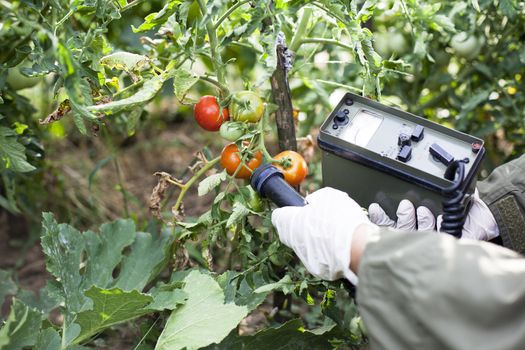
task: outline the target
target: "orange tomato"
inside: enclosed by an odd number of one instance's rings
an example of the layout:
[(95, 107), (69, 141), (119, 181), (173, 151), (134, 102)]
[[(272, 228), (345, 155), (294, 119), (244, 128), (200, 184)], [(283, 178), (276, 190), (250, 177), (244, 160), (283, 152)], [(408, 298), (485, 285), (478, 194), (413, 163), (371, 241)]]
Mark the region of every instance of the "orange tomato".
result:
[(306, 162), (302, 156), (298, 153), (294, 151), (288, 150), (280, 153), (273, 158), (276, 160), (281, 160), (285, 159), (284, 164), (276, 164), (274, 165), (283, 172), (285, 179), (290, 185), (295, 186), (299, 185), (305, 178), (308, 172), (308, 167)]
[(235, 176), (237, 178), (248, 179), (252, 174), (253, 170), (260, 166), (262, 162), (262, 153), (258, 151), (249, 159), (245, 163), (238, 171), (237, 170), (239, 167), (241, 163), (241, 155), (238, 147), (235, 143), (231, 143), (226, 145), (222, 151), (220, 160), (222, 167), (226, 170), (229, 175), (232, 175), (237, 171)]

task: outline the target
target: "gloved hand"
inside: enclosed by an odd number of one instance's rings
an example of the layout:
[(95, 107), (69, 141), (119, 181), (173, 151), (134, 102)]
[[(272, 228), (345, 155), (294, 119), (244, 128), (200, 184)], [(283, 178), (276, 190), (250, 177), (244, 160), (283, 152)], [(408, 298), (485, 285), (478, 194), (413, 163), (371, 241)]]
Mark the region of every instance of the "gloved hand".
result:
[[(427, 207), (418, 207), (416, 212), (411, 202), (407, 200), (401, 201), (397, 211), (398, 220), (395, 222), (389, 218), (380, 206), (376, 203), (371, 204), (369, 208), (369, 215), (372, 222), (382, 226), (388, 226), (408, 230), (416, 230), (415, 223), (417, 220), (418, 230), (433, 230), (436, 220), (434, 216)], [(462, 233), (462, 238), (467, 238), (479, 240), (491, 240), (499, 235), (499, 230), (495, 219), (487, 205), (480, 199), (477, 188), (472, 197), (472, 205), (465, 222)], [(442, 216), (437, 217), (437, 225), (438, 231), (441, 226)]]
[(344, 192), (330, 188), (323, 188), (306, 197), (307, 205), (303, 207), (286, 207), (275, 209), (272, 214), (272, 223), (276, 227), (280, 240), (294, 251), (310, 273), (325, 280), (334, 280), (345, 277), (353, 284), (357, 284), (357, 276), (350, 269), (352, 239), (356, 230), (366, 226), (367, 232), (373, 232), (378, 230), (377, 226), (372, 224), (361, 207)]
[[(478, 190), (476, 189), (472, 197), (472, 204), (464, 224), (462, 234), (462, 238), (466, 238), (478, 240), (483, 240), (487, 241), (495, 238), (499, 236), (499, 229), (496, 221), (488, 206), (483, 201), (479, 196)], [(442, 220), (442, 215), (437, 217), (437, 227), (440, 228)]]
[(416, 210), (411, 202), (405, 199), (400, 202), (396, 213), (397, 217), (397, 221), (392, 220), (380, 206), (376, 203), (372, 203), (369, 207), (368, 211), (370, 219), (372, 222), (380, 226), (385, 226), (403, 230), (435, 230), (436, 219), (432, 213), (428, 208), (421, 206)]

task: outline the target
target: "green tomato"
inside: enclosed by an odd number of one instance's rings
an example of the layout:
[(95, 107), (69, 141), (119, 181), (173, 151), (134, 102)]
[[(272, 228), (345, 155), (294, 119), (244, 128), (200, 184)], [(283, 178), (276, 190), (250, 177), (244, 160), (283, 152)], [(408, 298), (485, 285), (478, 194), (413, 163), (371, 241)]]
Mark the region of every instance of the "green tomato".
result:
[(482, 46), (482, 41), (476, 37), (465, 32), (460, 32), (453, 36), (450, 42), (450, 46), (454, 49), (454, 51), (458, 57), (462, 57), (468, 59), (472, 59), (478, 56), (481, 50)]
[(388, 58), (394, 53), (399, 56), (407, 52), (408, 46), (407, 42), (405, 38), (402, 33), (391, 31), (380, 33), (374, 35), (374, 47), (376, 51), (384, 58)]
[(256, 93), (249, 91), (242, 91), (234, 94), (231, 101), (230, 106), (230, 113), (233, 121), (254, 123), (258, 122), (261, 118), (264, 112), (264, 104), (260, 97)]
[(244, 135), (246, 129), (244, 123), (236, 122), (224, 122), (221, 126), (219, 132), (220, 130), (220, 135), (225, 139), (233, 142), (238, 140), (240, 137)]
[(18, 91), (24, 89), (33, 87), (41, 81), (42, 81), (42, 77), (28, 77), (22, 74), (19, 69), (24, 67), (27, 65), (19, 65), (19, 66), (8, 69), (7, 75), (7, 79), (6, 81), (11, 88)]
[(391, 50), (398, 55), (403, 55), (401, 54), (407, 53), (406, 52), (408, 48), (407, 42), (405, 38), (402, 33), (396, 32), (391, 32), (390, 35), (389, 45)]

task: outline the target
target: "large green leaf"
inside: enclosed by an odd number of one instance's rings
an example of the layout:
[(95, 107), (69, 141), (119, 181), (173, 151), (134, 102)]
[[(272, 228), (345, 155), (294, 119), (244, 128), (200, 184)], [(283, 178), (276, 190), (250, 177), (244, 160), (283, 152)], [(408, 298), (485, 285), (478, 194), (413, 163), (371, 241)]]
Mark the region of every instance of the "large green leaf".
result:
[(164, 285), (163, 283), (149, 291), (154, 298), (154, 302), (148, 306), (149, 309), (161, 311), (166, 310), (174, 310), (177, 306), (185, 303), (188, 297), (187, 293), (181, 289), (179, 289), (180, 285), (181, 284), (175, 283)]
[(3, 270), (0, 270), (0, 304), (1, 306), (4, 302), (5, 298), (7, 295), (15, 295), (18, 289), (11, 277), (11, 273), (7, 271)]
[(126, 109), (131, 109), (137, 106), (141, 106), (153, 99), (162, 87), (164, 80), (161, 76), (155, 76), (144, 82), (144, 85), (134, 94), (129, 97), (120, 100), (114, 101), (104, 104), (94, 105), (87, 107), (87, 110), (95, 112), (101, 112), (111, 114)]
[(11, 311), (4, 325), (0, 330), (0, 349), (16, 350), (35, 345), (41, 324), (41, 314), (37, 311), (28, 307), (28, 306), (14, 298)]
[(142, 290), (151, 279), (156, 276), (159, 270), (165, 266), (170, 255), (170, 244), (171, 236), (167, 234), (160, 239), (153, 238), (151, 234), (142, 232), (137, 232), (130, 253), (122, 259), (120, 274), (115, 282), (115, 286), (124, 290), (129, 290), (133, 289)]
[(219, 344), (208, 347), (209, 350), (264, 350), (268, 349), (277, 350), (285, 350), (314, 349), (318, 350), (325, 349), (334, 349), (330, 341), (334, 336), (331, 331), (333, 326), (323, 328), (313, 331), (305, 330), (301, 320), (295, 319), (288, 322), (277, 328), (269, 328), (261, 331), (252, 336), (239, 336), (231, 334)]
[[(81, 233), (70, 225), (64, 224), (59, 225), (50, 213), (44, 213), (42, 246), (47, 258), (47, 269), (58, 279), (49, 285), (53, 293), (64, 298), (66, 334), (62, 336), (66, 344), (87, 339), (107, 327), (153, 311), (161, 307), (150, 308), (145, 306), (153, 303), (156, 295), (149, 295), (140, 293), (145, 286), (165, 265), (168, 257), (171, 237), (164, 232), (159, 238), (153, 238), (150, 233), (137, 232), (133, 220), (118, 220), (102, 225), (98, 234), (92, 231)], [(158, 301), (158, 305), (177, 305), (185, 301), (173, 290), (170, 295), (162, 295), (162, 299)], [(112, 272), (120, 267), (120, 275), (115, 279)], [(126, 255), (122, 253), (127, 249), (131, 251)]]
[(5, 127), (0, 127), (0, 160), (3, 164), (4, 168), (10, 169), (16, 172), (27, 172), (37, 169), (26, 161), (25, 147), (17, 141), (17, 134), (15, 131)]
[(184, 279), (185, 285), (183, 289), (188, 295), (188, 299), (184, 305), (172, 312), (158, 341), (155, 350), (197, 349), (204, 346), (221, 341), (247, 314), (247, 307), (239, 306), (232, 303), (224, 304), (224, 292), (213, 278), (198, 271), (193, 271)]
[(36, 344), (35, 348), (39, 350), (61, 350), (61, 340), (60, 336), (57, 331), (52, 328), (47, 328), (40, 333)]
[(96, 287), (93, 287), (85, 292), (85, 296), (91, 299), (93, 304), (90, 310), (80, 312), (77, 316), (75, 321), (80, 327), (81, 331), (74, 343), (79, 343), (106, 328), (112, 325), (127, 321), (137, 317), (151, 312), (146, 306), (154, 300), (151, 296), (140, 293), (136, 291), (125, 292), (117, 288), (107, 290)]

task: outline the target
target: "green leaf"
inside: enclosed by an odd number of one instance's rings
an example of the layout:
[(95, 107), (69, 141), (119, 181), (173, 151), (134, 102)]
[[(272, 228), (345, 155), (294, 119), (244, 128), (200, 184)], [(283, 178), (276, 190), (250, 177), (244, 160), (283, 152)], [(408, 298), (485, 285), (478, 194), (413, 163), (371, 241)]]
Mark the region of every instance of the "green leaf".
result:
[[(126, 310), (126, 299), (131, 300), (139, 315), (153, 311), (144, 307), (140, 310), (136, 305), (137, 300), (147, 301), (144, 306), (153, 302), (153, 296), (139, 293), (149, 281), (153, 279), (166, 263), (169, 253), (171, 236), (166, 233), (156, 240), (148, 233), (137, 232), (133, 220), (119, 220), (102, 225), (99, 233), (88, 231), (83, 234), (71, 226), (64, 224), (57, 224), (51, 213), (44, 213), (42, 246), (47, 259), (47, 269), (58, 279), (53, 284), (55, 293), (64, 298), (66, 328), (69, 332), (66, 336), (70, 341), (85, 337), (94, 330), (122, 320), (122, 316), (107, 319), (101, 316), (93, 319), (86, 330), (87, 315), (94, 316), (93, 312), (85, 314), (88, 309), (97, 310), (97, 303), (115, 304), (122, 303), (120, 311)], [(113, 272), (118, 266), (120, 270), (119, 278), (113, 279)], [(84, 314), (80, 319), (82, 323), (79, 328), (77, 315)], [(131, 250), (126, 256), (122, 253), (127, 249)]]
[(474, 8), (477, 12), (480, 12), (481, 11), (480, 8), (478, 1), (479, 0), (470, 0), (471, 3)]
[(186, 94), (193, 86), (193, 85), (199, 81), (199, 77), (195, 74), (191, 72), (181, 68), (176, 70), (172, 73), (173, 79), (173, 83), (174, 93), (176, 97), (179, 101), (183, 100)]
[(38, 338), (35, 348), (39, 350), (61, 350), (61, 339), (59, 334), (52, 328), (48, 328), (41, 331)]
[(79, 272), (82, 253), (85, 247), (84, 241), (79, 231), (72, 227), (64, 224), (58, 225), (51, 213), (43, 213), (43, 230), (41, 238), (41, 242), (43, 250), (46, 256), (46, 264), (48, 271), (56, 277), (60, 282), (60, 292), (70, 312), (79, 311), (83, 306), (85, 299), (80, 288), (82, 281), (82, 277)]
[(490, 90), (488, 90), (477, 93), (463, 103), (461, 114), (467, 113), (468, 112), (474, 109), (479, 105), (487, 101), (490, 94)]
[(154, 299), (154, 302), (148, 306), (149, 309), (161, 311), (166, 310), (174, 310), (176, 307), (185, 303), (188, 297), (187, 293), (182, 290), (177, 288), (177, 286), (174, 287), (172, 283), (167, 285), (163, 285), (159, 287), (154, 289), (151, 293)]
[(157, 27), (165, 23), (172, 14), (176, 12), (177, 6), (181, 4), (181, 0), (171, 0), (157, 13), (152, 13), (147, 16), (142, 24), (137, 28), (133, 26), (132, 27), (133, 32), (137, 33), (138, 32), (143, 32), (148, 31)]
[(129, 97), (121, 100), (114, 101), (104, 104), (88, 106), (87, 111), (102, 112), (108, 114), (115, 113), (125, 109), (130, 109), (138, 106), (142, 106), (155, 97), (162, 87), (164, 80), (159, 76), (155, 76), (146, 81), (142, 87), (136, 93)]
[(36, 310), (32, 309), (17, 299), (13, 299), (10, 313), (4, 325), (0, 330), (0, 349), (18, 350), (29, 346), (33, 346), (36, 342), (41, 323), (41, 314)]
[(147, 56), (135, 54), (127, 52), (118, 52), (102, 57), (100, 60), (100, 64), (108, 67), (112, 69), (123, 70), (128, 72), (141, 70), (140, 69), (150, 62), (150, 60)]
[(4, 303), (6, 296), (11, 295), (15, 295), (18, 290), (18, 288), (12, 279), (11, 274), (11, 273), (5, 270), (0, 270), (0, 306)]
[(184, 279), (185, 285), (183, 289), (189, 296), (185, 304), (172, 312), (160, 337), (155, 348), (157, 350), (196, 349), (222, 340), (247, 314), (246, 307), (238, 306), (232, 303), (224, 305), (224, 295), (221, 288), (213, 278), (198, 271), (193, 271)]
[(0, 158), (5, 168), (10, 169), (16, 172), (27, 172), (37, 169), (26, 161), (25, 147), (17, 141), (17, 134), (15, 131), (5, 127), (0, 127)]
[(244, 276), (239, 277), (237, 272), (229, 270), (220, 275), (217, 279), (217, 281), (224, 290), (226, 303), (233, 301), (238, 305), (246, 305), (249, 311), (253, 310), (265, 300), (268, 292), (258, 293), (254, 292), (257, 288), (268, 284), (268, 281), (264, 279), (263, 273), (260, 271), (249, 273)]
[(289, 275), (285, 275), (282, 279), (274, 283), (268, 284), (260, 287), (254, 290), (254, 293), (262, 293), (271, 291), (275, 290), (279, 290), (286, 294), (290, 293), (294, 290), (295, 286), (295, 282), (292, 281)]
[(133, 221), (121, 219), (110, 223), (102, 224), (99, 235), (89, 230), (83, 234), (83, 238), (86, 244), (85, 272), (83, 276), (82, 288), (87, 289), (93, 285), (101, 287), (108, 287), (113, 280), (112, 274), (114, 270), (123, 258), (122, 251), (134, 242), (136, 234), (136, 229)]
[(246, 349), (255, 350), (277, 349), (281, 350), (316, 349), (333, 349), (331, 342), (335, 335), (335, 331), (333, 326), (325, 327), (317, 330), (309, 331), (304, 329), (304, 325), (300, 319), (295, 319), (289, 321), (277, 328), (271, 328), (265, 329), (251, 336), (239, 336), (232, 334), (219, 344), (205, 348), (211, 350), (242, 350)]
[(516, 0), (500, 0), (499, 3), (499, 8), (503, 14), (503, 15), (507, 16), (510, 20), (514, 20), (516, 17), (518, 13), (517, 9), (518, 5)]
[(131, 247), (131, 251), (122, 261), (120, 274), (116, 281), (115, 286), (124, 290), (129, 290), (133, 289), (142, 290), (157, 274), (167, 264), (170, 254), (172, 236), (168, 234), (164, 234), (160, 239), (154, 239), (150, 233), (136, 232), (135, 241)]
[(211, 175), (199, 183), (198, 190), (198, 194), (199, 196), (203, 196), (207, 194), (216, 187), (220, 185), (222, 182), (226, 180), (226, 174), (223, 170), (223, 172)]
[(81, 332), (73, 342), (79, 343), (106, 328), (113, 325), (130, 320), (137, 317), (152, 312), (146, 306), (152, 302), (153, 298), (148, 295), (140, 293), (135, 290), (128, 292), (123, 291), (119, 288), (115, 288), (107, 290), (96, 287), (93, 287), (85, 292), (85, 296), (92, 300), (92, 309), (80, 312), (77, 316), (75, 322), (80, 326)]
[(520, 62), (523, 64), (525, 64), (525, 46), (521, 48), (519, 55)]
[(229, 218), (228, 219), (226, 226), (230, 226), (236, 223), (246, 216), (250, 213), (250, 210), (243, 205), (243, 204), (239, 202), (235, 202), (233, 206), (233, 209), (231, 214)]

